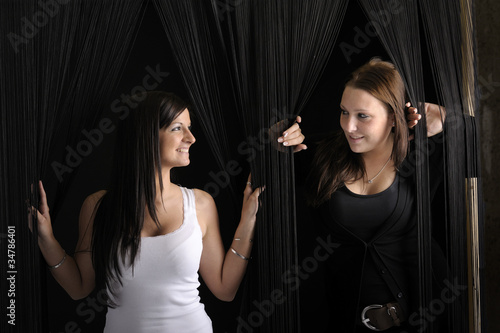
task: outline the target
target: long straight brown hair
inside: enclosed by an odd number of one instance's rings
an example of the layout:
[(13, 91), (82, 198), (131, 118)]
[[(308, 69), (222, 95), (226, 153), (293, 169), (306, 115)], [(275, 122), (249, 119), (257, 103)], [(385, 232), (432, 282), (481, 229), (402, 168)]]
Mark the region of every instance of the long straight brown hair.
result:
[[(109, 189), (99, 202), (94, 222), (92, 240), (93, 263), (96, 275), (96, 286), (115, 294), (114, 282), (121, 282), (121, 273), (120, 263), (133, 265), (139, 250), (146, 207), (157, 226), (159, 225), (155, 204), (156, 192), (156, 179), (159, 178), (160, 186), (160, 191), (163, 191), (161, 175), (161, 164), (159, 134), (160, 129), (170, 125), (177, 116), (189, 107), (187, 103), (172, 93), (157, 91), (150, 91), (141, 96), (136, 96), (132, 99), (139, 102), (137, 107), (129, 110), (129, 114), (123, 119), (118, 129), (114, 157), (114, 165)], [(116, 306), (115, 302), (109, 298), (109, 306)]]
[[(345, 87), (349, 87), (364, 90), (385, 104), (389, 113), (394, 115), (393, 142), (392, 157), (395, 167), (398, 168), (406, 157), (408, 149), (408, 130), (405, 113), (405, 89), (401, 76), (392, 63), (374, 58), (353, 72)], [(365, 166), (361, 154), (352, 152), (343, 132), (337, 131), (320, 142), (313, 161), (307, 184), (309, 184), (308, 195), (308, 203), (316, 207), (330, 198), (333, 193), (347, 181), (361, 179), (365, 173)]]

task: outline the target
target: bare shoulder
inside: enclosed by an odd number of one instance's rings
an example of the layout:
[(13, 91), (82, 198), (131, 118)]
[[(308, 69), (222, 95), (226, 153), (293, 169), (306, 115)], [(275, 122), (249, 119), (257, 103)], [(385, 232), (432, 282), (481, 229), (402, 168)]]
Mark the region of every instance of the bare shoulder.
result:
[(104, 190), (100, 190), (100, 191), (90, 194), (84, 201), (82, 205), (82, 213), (91, 214), (93, 213), (96, 207), (102, 198), (106, 193), (106, 191)]
[(202, 190), (198, 189), (193, 189), (195, 197), (195, 201), (197, 210), (200, 210), (211, 209), (215, 208), (215, 202), (212, 196), (208, 193)]
[(101, 190), (90, 195), (85, 199), (82, 205), (80, 212), (80, 228), (87, 228), (88, 225), (92, 225), (95, 215), (98, 206), (101, 200), (106, 193), (106, 190)]
[(210, 194), (202, 190), (194, 189), (195, 200), (196, 208), (196, 212), (200, 226), (202, 230), (203, 236), (205, 236), (208, 230), (211, 230), (218, 227), (218, 215), (216, 205), (214, 200)]
[(90, 195), (85, 199), (83, 203), (80, 211), (79, 222), (79, 240), (75, 249), (75, 253), (83, 254), (91, 252), (91, 238), (96, 209), (102, 197), (105, 195), (106, 191), (102, 190), (94, 193)]
[(101, 190), (96, 192), (95, 192), (91, 194), (87, 197), (85, 201), (88, 201), (96, 203), (108, 192), (105, 190)]

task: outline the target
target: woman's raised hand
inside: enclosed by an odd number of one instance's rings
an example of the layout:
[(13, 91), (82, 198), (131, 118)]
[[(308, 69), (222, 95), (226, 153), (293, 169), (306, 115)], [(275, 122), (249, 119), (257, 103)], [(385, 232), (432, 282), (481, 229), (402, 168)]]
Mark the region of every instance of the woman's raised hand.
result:
[(301, 117), (297, 115), (296, 120), (292, 126), (285, 130), (277, 140), (277, 141), (285, 146), (294, 146), (294, 152), (299, 152), (299, 151), (307, 149), (306, 145), (302, 143), (306, 137), (302, 133), (300, 127)]
[(241, 217), (242, 220), (255, 221), (256, 217), (259, 207), (259, 199), (258, 201), (259, 196), (263, 191), (265, 187), (260, 187), (253, 190), (251, 180), (251, 173), (247, 180), (244, 192), (243, 204), (242, 208)]
[(33, 217), (35, 213), (37, 214), (38, 232), (38, 238), (39, 242), (46, 240), (53, 237), (53, 233), (49, 211), (49, 207), (47, 203), (47, 197), (43, 185), (41, 181), (39, 181), (39, 196), (40, 194), (39, 210), (32, 206), (31, 206), (29, 214), (29, 226), (30, 230), (33, 230)]
[[(431, 137), (439, 133), (443, 130), (443, 125), (445, 120), (446, 114), (446, 109), (442, 106), (436, 104), (430, 103), (425, 103), (425, 111), (427, 127), (427, 136)], [(408, 126), (410, 129), (415, 127), (418, 123), (421, 118), (421, 114), (419, 114), (417, 109), (411, 106), (410, 101), (406, 105), (408, 114), (407, 117), (408, 122)], [(410, 139), (412, 139), (414, 135), (410, 135)]]

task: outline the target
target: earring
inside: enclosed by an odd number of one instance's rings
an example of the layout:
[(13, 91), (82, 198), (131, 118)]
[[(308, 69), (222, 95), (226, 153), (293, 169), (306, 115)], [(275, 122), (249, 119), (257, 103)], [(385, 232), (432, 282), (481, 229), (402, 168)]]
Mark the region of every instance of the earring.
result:
[(393, 122), (392, 124), (393, 128), (395, 126), (395, 122)]

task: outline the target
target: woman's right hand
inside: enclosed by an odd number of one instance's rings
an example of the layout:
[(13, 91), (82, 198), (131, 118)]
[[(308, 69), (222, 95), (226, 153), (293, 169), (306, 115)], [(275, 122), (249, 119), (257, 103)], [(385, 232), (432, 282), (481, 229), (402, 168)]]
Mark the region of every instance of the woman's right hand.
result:
[(29, 215), (29, 227), (32, 232), (33, 230), (33, 218), (34, 214), (37, 214), (38, 240), (40, 242), (53, 238), (53, 231), (49, 211), (49, 207), (47, 203), (47, 197), (43, 185), (41, 181), (39, 181), (39, 193), (40, 197), (39, 206), (39, 210), (32, 206), (31, 211)]

